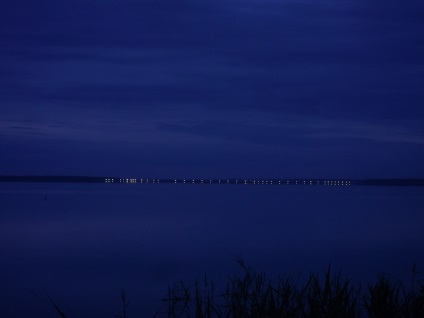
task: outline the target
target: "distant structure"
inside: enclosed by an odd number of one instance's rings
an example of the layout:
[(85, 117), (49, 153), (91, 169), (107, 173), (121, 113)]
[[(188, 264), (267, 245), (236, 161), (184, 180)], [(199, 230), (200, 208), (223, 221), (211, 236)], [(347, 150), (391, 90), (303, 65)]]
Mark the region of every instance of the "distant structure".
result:
[(339, 186), (343, 187), (348, 186), (424, 186), (424, 179), (154, 179), (120, 178), (116, 179), (110, 178), (106, 178), (105, 183), (138, 183), (142, 184), (157, 183), (192, 184), (216, 184), (239, 185), (292, 185), (315, 186)]
[(0, 182), (42, 182), (65, 183), (86, 183), (131, 184), (158, 184), (162, 183), (169, 184), (207, 184), (232, 185), (273, 186), (329, 186), (335, 187), (358, 186), (424, 186), (424, 179), (170, 179), (148, 178), (130, 178), (108, 177), (69, 176), (4, 176), (0, 175)]
[(118, 178), (105, 178), (104, 183), (147, 183), (163, 183), (186, 184), (226, 184), (249, 185), (306, 185), (310, 186), (314, 185), (331, 186), (350, 186), (355, 184), (354, 180), (338, 179), (156, 179)]

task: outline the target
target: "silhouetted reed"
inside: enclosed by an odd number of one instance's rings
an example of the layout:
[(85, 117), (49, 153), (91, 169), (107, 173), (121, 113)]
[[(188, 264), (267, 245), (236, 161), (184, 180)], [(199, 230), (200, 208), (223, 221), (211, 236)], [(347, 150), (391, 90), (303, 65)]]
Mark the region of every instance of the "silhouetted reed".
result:
[(384, 276), (380, 276), (374, 284), (369, 285), (365, 291), (361, 291), (361, 286), (344, 277), (339, 273), (333, 274), (329, 265), (322, 278), (315, 274), (311, 274), (305, 283), (301, 284), (292, 277), (281, 279), (274, 283), (267, 279), (264, 273), (255, 272), (241, 260), (237, 260), (242, 270), (242, 276), (236, 275), (228, 280), (227, 286), (222, 293), (215, 295), (215, 285), (205, 277), (202, 286), (197, 280), (192, 288), (181, 282), (168, 289), (168, 297), (162, 300), (167, 303), (167, 311), (163, 313), (165, 317), (228, 318), (258, 318), (263, 317), (300, 318), (358, 318), (362, 317), (377, 318), (424, 318), (424, 283), (417, 278), (418, 272), (413, 268), (411, 285), (408, 290), (399, 282), (391, 282)]
[[(370, 284), (367, 289), (361, 291), (361, 286), (344, 277), (339, 273), (333, 274), (330, 265), (322, 277), (312, 273), (304, 283), (294, 280), (292, 276), (285, 278), (280, 278), (274, 283), (266, 278), (264, 273), (254, 271), (239, 258), (237, 261), (242, 271), (242, 275), (235, 275), (229, 279), (223, 292), (216, 294), (215, 289), (215, 284), (205, 275), (201, 281), (196, 280), (192, 287), (181, 281), (169, 287), (166, 297), (161, 300), (165, 306), (154, 316), (173, 318), (272, 318), (276, 317), (287, 318), (424, 318), (424, 281), (417, 276), (424, 274), (418, 272), (414, 266), (412, 270), (412, 279), (408, 289), (399, 281), (392, 282), (385, 276), (380, 276), (374, 284)], [(122, 314), (117, 317), (126, 318), (129, 301), (124, 290), (121, 290)], [(49, 299), (60, 318), (67, 318), (65, 314), (54, 301)]]

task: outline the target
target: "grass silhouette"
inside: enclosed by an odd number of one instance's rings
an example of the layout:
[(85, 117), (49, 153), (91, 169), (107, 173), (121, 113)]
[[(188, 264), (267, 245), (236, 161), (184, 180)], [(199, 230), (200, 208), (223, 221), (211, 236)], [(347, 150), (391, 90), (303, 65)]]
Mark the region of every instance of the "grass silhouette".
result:
[(267, 279), (265, 274), (255, 272), (239, 258), (238, 262), (242, 270), (242, 275), (230, 278), (224, 291), (219, 294), (215, 294), (214, 284), (205, 278), (202, 285), (197, 280), (192, 288), (181, 282), (168, 289), (168, 297), (162, 300), (167, 304), (167, 311), (161, 315), (170, 318), (190, 317), (203, 318), (256, 318), (263, 317), (300, 318), (360, 318), (364, 317), (373, 318), (424, 318), (424, 281), (419, 279), (417, 271), (413, 267), (411, 284), (408, 290), (399, 282), (392, 282), (384, 276), (380, 276), (375, 283), (370, 285), (363, 291), (359, 284), (355, 284), (340, 273), (333, 273), (330, 266), (325, 271), (323, 277), (312, 273), (305, 283), (301, 284), (292, 277), (281, 279), (274, 283)]
[[(275, 283), (267, 279), (264, 273), (254, 271), (244, 263), (242, 259), (237, 260), (241, 270), (241, 275), (235, 275), (229, 278), (225, 288), (221, 293), (216, 293), (215, 284), (205, 275), (202, 280), (196, 280), (192, 286), (181, 281), (168, 287), (167, 295), (162, 299), (163, 307), (154, 317), (182, 318), (271, 318), (275, 317), (286, 318), (417, 318), (424, 318), (424, 281), (420, 272), (413, 266), (410, 286), (406, 289), (400, 281), (391, 281), (384, 275), (378, 277), (374, 284), (369, 284), (366, 289), (346, 278), (339, 272), (334, 274), (330, 266), (325, 270), (324, 275), (310, 274), (303, 284), (291, 277), (281, 278)], [(122, 312), (118, 317), (127, 318), (127, 309), (130, 303), (123, 288), (121, 292)], [(52, 299), (50, 300), (60, 318), (68, 317)]]

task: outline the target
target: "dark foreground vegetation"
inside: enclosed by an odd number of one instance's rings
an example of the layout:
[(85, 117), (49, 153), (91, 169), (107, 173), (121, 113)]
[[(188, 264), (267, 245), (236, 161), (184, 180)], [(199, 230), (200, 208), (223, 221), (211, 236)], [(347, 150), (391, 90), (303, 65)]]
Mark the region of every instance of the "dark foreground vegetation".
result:
[[(229, 278), (226, 288), (220, 292), (216, 292), (214, 283), (205, 276), (201, 281), (197, 280), (193, 285), (187, 285), (181, 281), (168, 288), (167, 296), (163, 299), (163, 310), (157, 313), (155, 317), (234, 318), (264, 318), (268, 317), (295, 318), (355, 318), (359, 317), (380, 318), (424, 318), (424, 284), (423, 273), (418, 272), (413, 266), (411, 273), (411, 281), (407, 288), (401, 282), (393, 281), (382, 275), (372, 284), (361, 286), (344, 277), (339, 273), (333, 273), (329, 266), (322, 276), (313, 274), (303, 283), (293, 277), (282, 278), (275, 282), (269, 281), (264, 273), (255, 272), (242, 261), (238, 260), (243, 274)], [(122, 313), (116, 317), (129, 318), (127, 311), (129, 303), (124, 291), (121, 291)], [(54, 302), (53, 304), (60, 317), (67, 317)]]

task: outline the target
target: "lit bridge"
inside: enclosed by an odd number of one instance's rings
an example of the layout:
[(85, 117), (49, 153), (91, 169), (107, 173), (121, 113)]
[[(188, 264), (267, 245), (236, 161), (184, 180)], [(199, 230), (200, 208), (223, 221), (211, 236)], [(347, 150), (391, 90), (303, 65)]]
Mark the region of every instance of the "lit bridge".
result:
[(205, 184), (214, 185), (218, 184), (227, 185), (238, 185), (269, 186), (271, 185), (278, 186), (290, 185), (295, 186), (335, 186), (339, 187), (352, 186), (424, 186), (424, 179), (415, 178), (413, 179), (357, 179), (340, 179), (334, 178), (322, 179), (263, 179), (259, 178), (245, 179), (198, 179), (194, 178), (188, 179), (172, 179), (150, 178), (127, 178), (111, 177), (73, 176), (26, 176), (0, 175), (0, 182), (41, 182), (64, 183), (86, 183), (131, 184), (194, 184), (201, 185)]
[(147, 178), (105, 178), (105, 183), (109, 183), (148, 184), (156, 184), (160, 183), (171, 184), (208, 184), (243, 185), (292, 185), (315, 186), (348, 186), (355, 185), (355, 181), (347, 179), (169, 179)]

